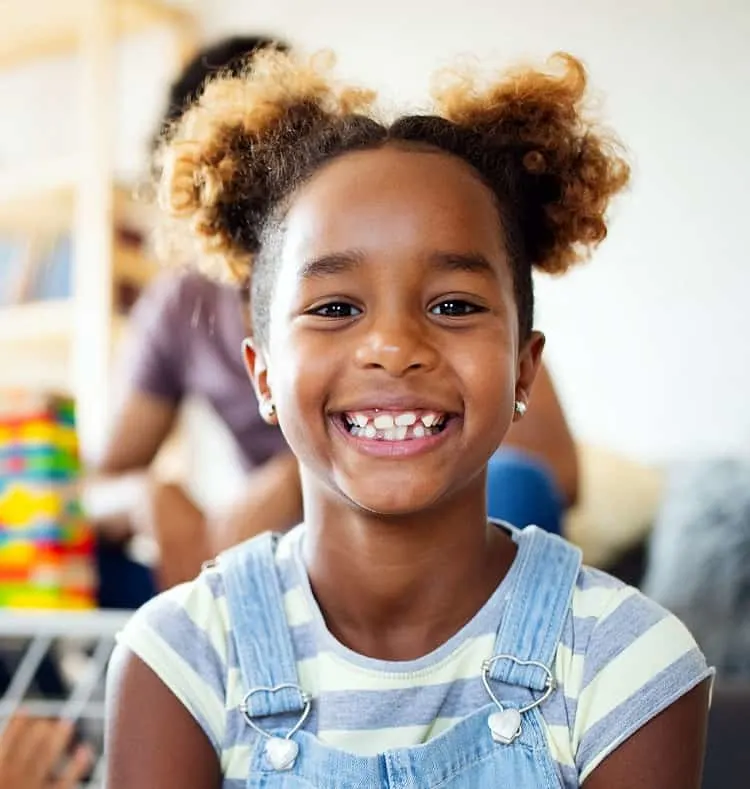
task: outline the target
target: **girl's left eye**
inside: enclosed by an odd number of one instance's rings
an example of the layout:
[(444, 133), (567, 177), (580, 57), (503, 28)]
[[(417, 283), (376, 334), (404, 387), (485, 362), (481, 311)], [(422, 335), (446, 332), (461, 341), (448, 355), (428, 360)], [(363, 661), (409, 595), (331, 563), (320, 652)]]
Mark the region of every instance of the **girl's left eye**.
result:
[(459, 299), (446, 299), (430, 308), (430, 314), (451, 317), (459, 317), (485, 311), (482, 307), (467, 301)]
[(320, 306), (310, 311), (309, 314), (325, 318), (336, 319), (345, 319), (358, 316), (362, 311), (350, 303), (342, 302), (332, 302)]

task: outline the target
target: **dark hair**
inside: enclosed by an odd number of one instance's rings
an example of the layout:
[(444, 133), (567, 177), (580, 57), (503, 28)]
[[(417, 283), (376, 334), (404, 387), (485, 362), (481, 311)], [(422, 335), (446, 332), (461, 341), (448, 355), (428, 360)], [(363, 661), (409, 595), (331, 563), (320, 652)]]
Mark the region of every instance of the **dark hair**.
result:
[(290, 47), (280, 39), (259, 35), (251, 36), (236, 36), (224, 38), (202, 49), (189, 61), (180, 74), (170, 86), (166, 108), (163, 114), (158, 131), (153, 140), (154, 148), (158, 147), (168, 130), (199, 97), (208, 79), (219, 74), (226, 76), (237, 76), (243, 73), (249, 59), (262, 49), (273, 48), (286, 53)]
[(587, 121), (582, 110), (587, 78), (582, 63), (568, 55), (555, 56), (561, 73), (525, 68), (511, 71), (481, 87), (473, 75), (449, 72), (447, 82), (435, 90), (436, 114), (403, 116), (388, 124), (373, 117), (374, 93), (335, 85), (328, 76), (329, 65), (319, 56), (306, 60), (267, 50), (254, 57), (251, 71), (210, 81), (199, 101), (189, 110), (162, 151), (164, 164), (159, 191), (162, 206), (193, 243), (198, 242), (202, 262), (219, 261), (221, 270), (241, 282), (252, 282), (253, 332), (264, 341), (274, 280), (276, 242), (284, 199), (326, 162), (347, 152), (392, 144), (426, 146), (459, 157), (470, 165), (495, 196), (514, 277), (515, 296), (522, 336), (528, 336), (533, 324), (532, 266), (549, 273), (563, 273), (606, 236), (605, 214), (610, 198), (628, 182), (629, 170), (615, 138)]

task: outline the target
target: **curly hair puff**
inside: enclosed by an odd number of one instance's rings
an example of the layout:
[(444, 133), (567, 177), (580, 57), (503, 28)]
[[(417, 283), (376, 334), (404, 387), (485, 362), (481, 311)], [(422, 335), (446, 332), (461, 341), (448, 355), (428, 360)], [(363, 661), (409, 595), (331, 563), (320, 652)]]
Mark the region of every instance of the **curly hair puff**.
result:
[(372, 92), (340, 85), (331, 77), (332, 57), (322, 54), (307, 58), (274, 50), (260, 50), (240, 76), (222, 75), (209, 82), (197, 103), (170, 129), (161, 152), (159, 201), (170, 221), (170, 236), (188, 244), (209, 270), (250, 286), (254, 333), (264, 339), (274, 276), (273, 231), (278, 225), (285, 200), (325, 163), (348, 152), (394, 144), (426, 145), (460, 158), (471, 165), (496, 198), (511, 266), (521, 334), (527, 336), (533, 325), (532, 268), (558, 275), (585, 258), (607, 235), (606, 212), (611, 198), (628, 183), (630, 171), (617, 139), (589, 119), (585, 113), (586, 71), (579, 61), (566, 53), (554, 55), (547, 70), (524, 67), (485, 79), (473, 71), (442, 72), (433, 92), (434, 114), (402, 116), (387, 124), (378, 118)]

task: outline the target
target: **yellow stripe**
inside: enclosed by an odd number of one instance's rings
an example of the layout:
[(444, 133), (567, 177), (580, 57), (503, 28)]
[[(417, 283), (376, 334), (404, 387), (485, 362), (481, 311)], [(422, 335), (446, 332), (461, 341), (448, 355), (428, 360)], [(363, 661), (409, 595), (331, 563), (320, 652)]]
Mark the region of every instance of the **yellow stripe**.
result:
[(570, 733), (567, 726), (558, 725), (548, 726), (542, 718), (542, 726), (550, 751), (552, 758), (561, 765), (567, 767), (575, 768), (574, 756), (570, 738)]
[(677, 618), (669, 616), (654, 625), (604, 667), (581, 693), (579, 698), (573, 737), (573, 748), (577, 750), (583, 737), (582, 724), (586, 724), (587, 728), (594, 726), (620, 705), (638, 693), (649, 681), (695, 647), (695, 642), (685, 627)]
[(291, 627), (302, 625), (312, 621), (313, 617), (306, 597), (301, 587), (297, 586), (284, 594), (283, 603), (288, 625)]
[(585, 655), (573, 653), (571, 648), (559, 643), (557, 651), (554, 668), (555, 680), (566, 696), (573, 699), (577, 698), (581, 691), (583, 681), (585, 665)]

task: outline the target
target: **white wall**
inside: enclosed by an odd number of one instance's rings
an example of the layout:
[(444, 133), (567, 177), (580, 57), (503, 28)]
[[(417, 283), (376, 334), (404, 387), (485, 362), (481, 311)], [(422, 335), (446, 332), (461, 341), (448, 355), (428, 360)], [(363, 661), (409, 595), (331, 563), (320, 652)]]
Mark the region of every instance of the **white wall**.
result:
[[(745, 0), (575, 0), (529, 0), (524, 4), (502, 0), (381, 0), (377, 3), (344, 3), (339, 0), (276, 0), (266, 3), (205, 0), (200, 4), (208, 37), (237, 32), (272, 32), (312, 49), (328, 45), (338, 51), (342, 73), (380, 89), (398, 102), (425, 98), (429, 74), (458, 54), (475, 54), (501, 65), (520, 56), (543, 56), (557, 49), (567, 49), (588, 61), (594, 85), (605, 99), (605, 113), (631, 148), (637, 168), (631, 193), (618, 204), (611, 234), (589, 266), (561, 280), (539, 282), (539, 326), (549, 334), (549, 358), (576, 430), (583, 438), (658, 460), (702, 451), (750, 447), (750, 361), (744, 338), (750, 338), (750, 266), (747, 261), (745, 185), (750, 181), (750, 51), (750, 4)], [(67, 66), (59, 63), (44, 72), (45, 100), (28, 101), (34, 78), (27, 72), (0, 80), (0, 163), (29, 149), (30, 140), (56, 150), (74, 145), (75, 131), (64, 92)], [(125, 173), (136, 168), (160, 105), (169, 69), (163, 37), (145, 36), (127, 47), (121, 55), (118, 83), (129, 87), (118, 109), (118, 164)]]

